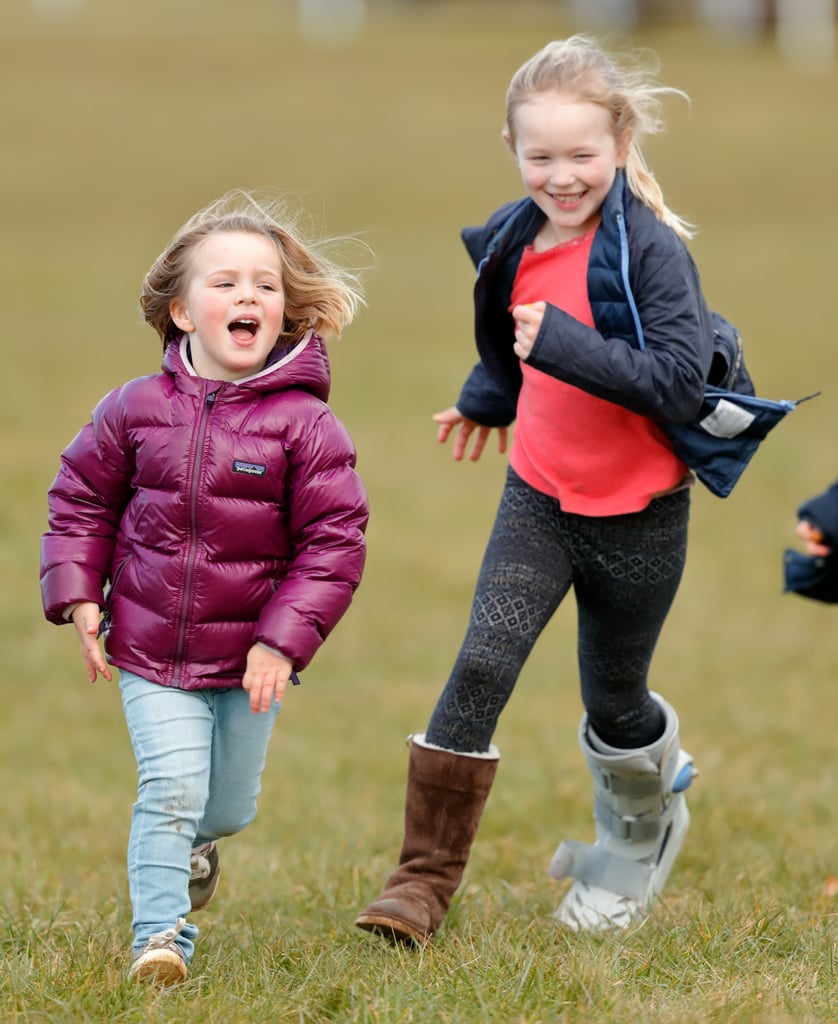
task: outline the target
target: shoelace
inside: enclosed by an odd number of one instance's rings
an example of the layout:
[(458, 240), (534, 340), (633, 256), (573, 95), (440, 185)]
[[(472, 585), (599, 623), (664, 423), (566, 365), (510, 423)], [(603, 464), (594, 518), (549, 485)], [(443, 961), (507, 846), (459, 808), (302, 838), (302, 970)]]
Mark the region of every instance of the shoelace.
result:
[(181, 932), (186, 922), (184, 918), (178, 918), (175, 927), (162, 931), (151, 936), (145, 945), (144, 950), (155, 949), (160, 949), (169, 946)]

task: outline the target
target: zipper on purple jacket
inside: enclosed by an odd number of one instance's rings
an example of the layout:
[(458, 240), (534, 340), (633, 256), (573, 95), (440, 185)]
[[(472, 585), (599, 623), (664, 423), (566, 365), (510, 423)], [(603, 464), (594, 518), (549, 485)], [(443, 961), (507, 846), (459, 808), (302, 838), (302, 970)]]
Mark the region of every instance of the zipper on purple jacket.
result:
[(173, 684), (179, 686), (179, 672), (183, 662), (183, 653), (185, 645), (185, 635), (189, 604), (191, 597), (192, 580), (198, 547), (197, 520), (198, 493), (204, 458), (204, 448), (210, 416), (213, 409), (218, 392), (214, 391), (206, 395), (198, 428), (196, 448), (197, 452), (190, 480), (189, 505), (189, 544), (182, 600), (182, 609), (178, 628)]

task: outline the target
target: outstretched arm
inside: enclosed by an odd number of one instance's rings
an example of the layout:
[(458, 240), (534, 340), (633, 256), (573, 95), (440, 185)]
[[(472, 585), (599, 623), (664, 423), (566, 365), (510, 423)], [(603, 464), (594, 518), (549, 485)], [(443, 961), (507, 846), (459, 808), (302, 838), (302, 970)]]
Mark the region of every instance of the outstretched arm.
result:
[[(469, 459), (474, 462), (480, 458), (492, 429), (465, 417), (455, 406), (434, 415), (433, 420), (440, 425), (437, 434), (439, 443), (445, 443), (455, 427), (459, 427), (456, 433), (453, 450), (453, 458), (457, 461), (461, 461), (465, 454), (471, 434), (477, 432)], [(502, 455), (507, 449), (507, 428), (502, 426), (498, 428), (498, 450)]]

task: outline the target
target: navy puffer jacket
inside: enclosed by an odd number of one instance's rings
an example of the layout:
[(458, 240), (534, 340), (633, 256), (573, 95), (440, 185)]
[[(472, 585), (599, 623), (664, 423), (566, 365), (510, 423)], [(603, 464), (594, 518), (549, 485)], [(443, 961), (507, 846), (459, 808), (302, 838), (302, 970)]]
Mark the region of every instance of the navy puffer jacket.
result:
[(270, 365), (254, 376), (232, 383), (203, 379), (190, 372), (185, 338), (168, 346), (161, 373), (133, 380), (102, 398), (88, 423), (64, 451), (59, 472), (49, 492), (49, 530), (42, 539), (41, 582), (45, 615), (58, 624), (66, 607), (82, 600), (98, 603), (105, 611), (107, 657), (110, 663), (161, 684), (190, 689), (240, 686), (249, 648), (258, 641), (285, 654), (298, 670), (304, 668), (348, 607), (363, 572), (368, 505), (364, 488), (355, 470), (355, 450), (348, 434), (326, 404), (331, 377), (323, 340), (310, 331), (293, 349), (276, 352)]
[[(527, 364), (589, 393), (659, 421), (689, 422), (700, 409), (713, 353), (713, 321), (702, 294), (698, 272), (684, 242), (627, 188), (623, 171), (619, 171), (603, 206), (601, 223), (592, 243), (588, 272), (588, 292), (595, 325), (593, 329), (549, 303)], [(513, 351), (514, 322), (508, 309), (515, 275), (525, 245), (532, 243), (545, 216), (528, 197), (498, 209), (484, 226), (465, 229), (461, 235), (479, 273), (474, 288), (476, 338), (480, 359), (465, 384), (456, 406), (465, 417), (487, 426), (506, 426), (514, 420), (521, 381), (520, 361)], [(646, 348), (639, 349), (640, 325)]]

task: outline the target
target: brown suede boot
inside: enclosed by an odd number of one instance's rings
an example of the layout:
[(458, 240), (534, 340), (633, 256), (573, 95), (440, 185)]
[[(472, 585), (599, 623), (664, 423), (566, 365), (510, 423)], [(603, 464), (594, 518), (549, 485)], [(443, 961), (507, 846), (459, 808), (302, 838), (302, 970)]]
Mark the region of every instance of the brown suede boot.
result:
[(452, 897), (459, 885), (497, 767), (499, 754), (493, 745), (487, 754), (460, 754), (425, 744), (423, 735), (411, 738), (405, 812), (405, 834), (398, 867), (388, 880), (382, 895), (365, 909), (355, 921), (359, 928), (380, 934), (394, 942), (424, 944), (433, 936), (445, 917)]

